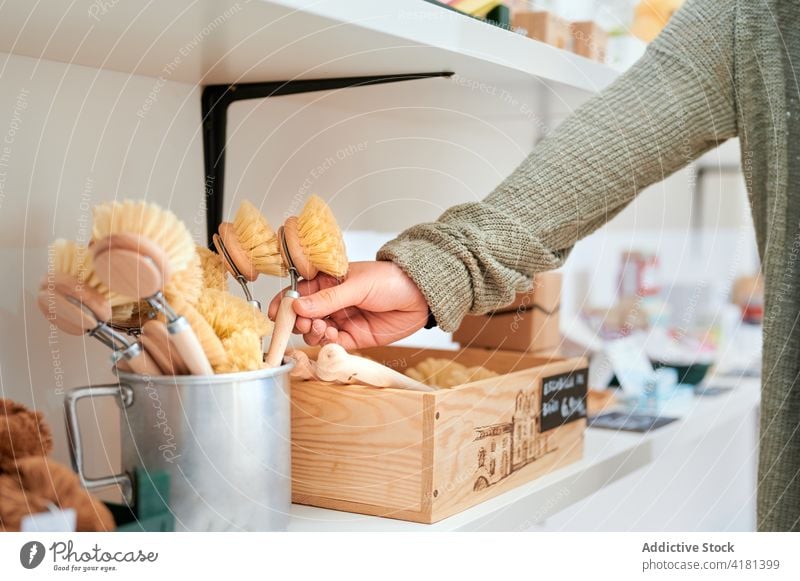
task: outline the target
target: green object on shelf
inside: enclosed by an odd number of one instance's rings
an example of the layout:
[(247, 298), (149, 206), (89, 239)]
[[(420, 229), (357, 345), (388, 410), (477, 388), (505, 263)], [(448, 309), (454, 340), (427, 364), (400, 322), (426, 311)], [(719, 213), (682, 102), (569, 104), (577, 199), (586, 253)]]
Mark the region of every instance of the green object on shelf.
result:
[(155, 472), (149, 473), (143, 470), (136, 470), (134, 477), (134, 489), (135, 497), (133, 506), (115, 503), (106, 503), (114, 518), (117, 525), (116, 532), (167, 532), (174, 531), (174, 517), (169, 508), (170, 480), (169, 475), (165, 472)]

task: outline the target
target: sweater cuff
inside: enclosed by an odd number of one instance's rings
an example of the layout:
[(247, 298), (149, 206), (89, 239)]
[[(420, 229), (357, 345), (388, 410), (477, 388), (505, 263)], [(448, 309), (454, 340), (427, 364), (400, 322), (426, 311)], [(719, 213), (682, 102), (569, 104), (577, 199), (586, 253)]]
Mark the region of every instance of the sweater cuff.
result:
[(456, 330), (470, 307), (473, 293), (468, 272), (464, 264), (451, 254), (443, 250), (435, 243), (422, 239), (405, 239), (399, 238), (386, 243), (377, 253), (377, 260), (394, 262), (410, 277), (423, 294), (438, 325), (442, 330), (450, 332)]

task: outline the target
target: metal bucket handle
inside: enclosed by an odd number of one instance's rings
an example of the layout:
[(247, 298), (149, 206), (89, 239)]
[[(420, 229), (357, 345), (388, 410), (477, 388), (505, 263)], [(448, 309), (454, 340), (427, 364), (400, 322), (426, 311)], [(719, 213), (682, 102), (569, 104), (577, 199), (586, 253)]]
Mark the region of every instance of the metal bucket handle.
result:
[(88, 478), (84, 471), (83, 455), (77, 407), (78, 401), (83, 398), (108, 396), (117, 397), (124, 408), (130, 407), (133, 402), (133, 389), (125, 384), (108, 384), (104, 385), (80, 387), (68, 391), (64, 400), (66, 418), (66, 422), (72, 466), (77, 473), (83, 486), (89, 491), (109, 486), (116, 485), (120, 487), (124, 499), (129, 505), (133, 500), (133, 487), (132, 480), (129, 474), (123, 473), (95, 478)]

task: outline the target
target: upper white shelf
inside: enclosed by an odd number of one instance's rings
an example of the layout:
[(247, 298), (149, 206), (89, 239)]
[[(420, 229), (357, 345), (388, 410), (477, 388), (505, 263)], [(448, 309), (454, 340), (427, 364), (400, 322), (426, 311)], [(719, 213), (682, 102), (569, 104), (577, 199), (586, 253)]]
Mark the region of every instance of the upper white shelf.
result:
[(395, 0), (388, 2), (373, 0), (171, 0), (167, 2), (119, 2), (112, 0), (39, 1), (8, 0), (0, 5), (0, 48), (2, 52), (196, 84), (215, 84), (239, 82), (451, 70), (479, 91), (542, 81), (558, 89), (566, 87), (592, 93), (608, 85), (619, 73), (612, 68), (419, 0)]

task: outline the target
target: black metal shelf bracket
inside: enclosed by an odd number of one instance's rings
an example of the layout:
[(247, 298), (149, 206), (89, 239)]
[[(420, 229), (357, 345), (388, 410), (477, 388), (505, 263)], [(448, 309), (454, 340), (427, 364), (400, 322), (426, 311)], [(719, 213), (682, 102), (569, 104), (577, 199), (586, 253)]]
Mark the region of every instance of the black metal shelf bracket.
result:
[(205, 177), (205, 194), (207, 222), (207, 243), (211, 243), (212, 238), (223, 218), (225, 163), (228, 107), (233, 103), (240, 100), (263, 98), (375, 85), (432, 78), (451, 77), (453, 72), (430, 72), (426, 73), (400, 74), (351, 77), (212, 85), (205, 86), (201, 96)]

